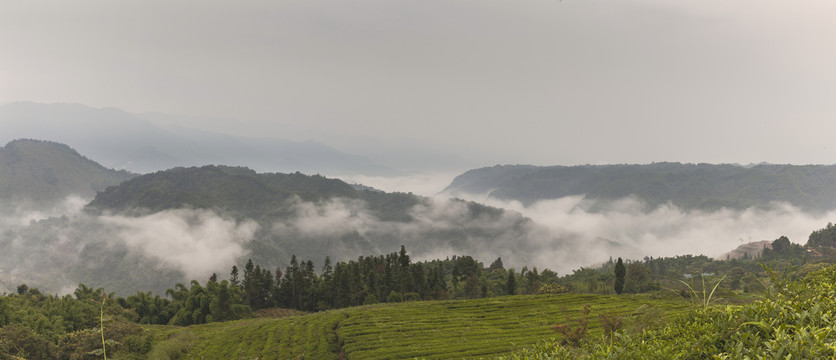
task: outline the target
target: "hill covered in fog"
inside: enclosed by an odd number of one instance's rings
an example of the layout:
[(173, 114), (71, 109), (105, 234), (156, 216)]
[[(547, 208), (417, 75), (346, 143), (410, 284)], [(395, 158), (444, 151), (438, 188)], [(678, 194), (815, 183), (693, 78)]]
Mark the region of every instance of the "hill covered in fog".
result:
[[(85, 208), (91, 214), (116, 214), (132, 217), (140, 217), (156, 213), (186, 209), (190, 211), (208, 211), (239, 222), (252, 221), (258, 224), (258, 230), (253, 235), (253, 241), (245, 245), (254, 250), (253, 255), (268, 263), (283, 263), (292, 254), (318, 259), (328, 256), (339, 258), (351, 254), (383, 252), (405, 245), (415, 253), (420, 254), (443, 248), (458, 252), (473, 253), (488, 250), (488, 245), (508, 238), (521, 239), (526, 237), (525, 228), (532, 225), (530, 220), (516, 213), (456, 199), (437, 200), (406, 193), (359, 190), (341, 180), (298, 173), (258, 173), (248, 168), (221, 166), (206, 166), (189, 168), (176, 168), (137, 177), (99, 193)], [(504, 248), (513, 244), (503, 244), (497, 250)], [(517, 244), (521, 250), (526, 244)], [(501, 229), (499, 224), (509, 225)]]
[[(201, 167), (176, 168), (140, 176), (108, 189), (98, 194), (86, 208), (90, 211), (101, 213), (105, 211), (129, 214), (144, 213), (185, 208), (210, 210), (239, 219), (254, 219), (260, 221), (294, 216), (294, 206), (300, 203), (322, 204), (335, 200), (360, 202), (374, 217), (382, 220), (407, 222), (413, 220), (409, 213), (410, 209), (417, 205), (429, 205), (430, 199), (407, 193), (387, 193), (359, 185), (351, 185), (339, 179), (328, 178), (320, 175), (308, 175), (300, 173), (259, 173), (246, 167), (238, 167), (209, 165)], [(471, 209), (501, 214), (501, 210), (469, 203)]]
[[(135, 177), (101, 191), (80, 211), (29, 214), (22, 212), (0, 219), (0, 291), (25, 283), (48, 292), (56, 292), (75, 287), (78, 283), (97, 284), (124, 295), (141, 289), (162, 292), (176, 282), (207, 278), (211, 273), (226, 274), (232, 265), (243, 265), (249, 258), (266, 269), (286, 266), (292, 255), (320, 262), (327, 256), (336, 261), (350, 260), (364, 254), (386, 254), (405, 246), (415, 259), (427, 259), (454, 254), (468, 254), (487, 261), (501, 256), (509, 264), (530, 263), (544, 251), (561, 251), (566, 243), (519, 213), (456, 199), (433, 199), (406, 193), (389, 193), (355, 187), (337, 179), (299, 173), (260, 173), (247, 168), (223, 165), (171, 169)], [(565, 254), (571, 256), (572, 250), (567, 248)]]
[(652, 208), (669, 202), (678, 207), (689, 210), (714, 210), (722, 208), (741, 209), (752, 207), (770, 207), (773, 202), (786, 202), (810, 211), (821, 211), (836, 208), (836, 166), (814, 165), (775, 165), (763, 164), (754, 166), (668, 163), (655, 163), (647, 165), (607, 165), (553, 166), (543, 167), (519, 165), (496, 166), (470, 170), (456, 177), (444, 192), (450, 194), (479, 194), (502, 200), (516, 200), (528, 205), (543, 200), (582, 195), (591, 200), (616, 200), (631, 196), (639, 198)]
[(109, 186), (115, 185), (136, 175), (128, 172), (109, 169), (81, 155), (67, 145), (46, 141), (19, 139), (10, 142), (0, 149), (0, 198), (7, 202), (28, 200), (37, 203), (56, 203), (71, 195), (90, 197)]

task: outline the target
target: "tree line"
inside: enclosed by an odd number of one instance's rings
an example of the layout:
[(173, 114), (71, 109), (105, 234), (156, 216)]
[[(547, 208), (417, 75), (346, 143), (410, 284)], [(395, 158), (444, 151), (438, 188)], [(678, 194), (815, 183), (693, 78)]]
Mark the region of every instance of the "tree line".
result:
[[(402, 245), (399, 251), (384, 255), (359, 257), (355, 260), (333, 263), (326, 257), (318, 273), (312, 260), (300, 260), (294, 254), (286, 268), (265, 269), (249, 260), (243, 268), (233, 266), (227, 279), (221, 280), (213, 273), (205, 284), (193, 279), (188, 285), (177, 284), (162, 296), (148, 292), (139, 292), (126, 298), (115, 299), (125, 309), (132, 309), (138, 316), (138, 322), (145, 324), (169, 324), (182, 326), (241, 318), (261, 309), (274, 308), (285, 308), (311, 312), (354, 306), (407, 301), (480, 298), (494, 296), (537, 293), (544, 285), (556, 283), (558, 279), (557, 273), (547, 269), (540, 272), (524, 267), (519, 272), (505, 268), (500, 257), (488, 266), (469, 256), (455, 256), (445, 259), (414, 263)], [(569, 291), (562, 287), (550, 287), (542, 290), (553, 292)]]

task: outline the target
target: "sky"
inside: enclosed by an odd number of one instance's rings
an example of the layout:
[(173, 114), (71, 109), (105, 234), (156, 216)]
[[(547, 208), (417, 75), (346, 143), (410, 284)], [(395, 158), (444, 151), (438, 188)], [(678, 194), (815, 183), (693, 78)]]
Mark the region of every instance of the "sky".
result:
[(470, 167), (512, 163), (548, 165), (679, 162), (836, 164), (836, 148), (831, 141), (836, 125), (836, 2), (825, 0), (793, 1), (757, 0), (722, 1), (624, 0), (503, 0), (201, 1), (14, 0), (4, 2), (0, 19), (0, 103), (19, 101), (79, 103), (97, 107), (117, 107), (133, 113), (154, 112), (183, 115), (177, 124), (232, 134), (321, 141), (347, 152), (394, 161), (399, 157), (451, 157)]

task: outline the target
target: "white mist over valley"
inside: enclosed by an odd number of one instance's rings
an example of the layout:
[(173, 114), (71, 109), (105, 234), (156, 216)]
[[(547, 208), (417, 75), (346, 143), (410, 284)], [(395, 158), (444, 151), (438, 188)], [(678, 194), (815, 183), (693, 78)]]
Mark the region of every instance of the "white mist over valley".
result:
[[(520, 201), (499, 200), (483, 194), (456, 194), (460, 198), (507, 210), (498, 218), (472, 218), (466, 203), (455, 201), (442, 191), (451, 178), (449, 174), (425, 175), (398, 178), (357, 176), (344, 179), (389, 192), (414, 192), (428, 197), (429, 203), (412, 206), (408, 211), (413, 221), (405, 223), (381, 220), (362, 200), (341, 198), (315, 202), (292, 199), (289, 205), (294, 215), (260, 221), (249, 219), (236, 219), (213, 210), (184, 208), (136, 214), (108, 213), (97, 215), (82, 210), (91, 199), (72, 195), (50, 208), (36, 208), (30, 203), (6, 203), (0, 221), (0, 242), (5, 250), (0, 258), (0, 282), (7, 292), (22, 283), (38, 284), (53, 291), (68, 292), (75, 288), (80, 273), (42, 272), (37, 270), (57, 264), (71, 265), (76, 261), (86, 261), (79, 267), (107, 271), (90, 253), (119, 254), (118, 263), (128, 260), (163, 273), (172, 273), (177, 281), (206, 278), (213, 273), (227, 274), (232, 265), (241, 264), (254, 255), (248, 244), (259, 233), (269, 233), (271, 237), (306, 243), (305, 248), (322, 248), (335, 261), (346, 261), (365, 255), (390, 253), (403, 243), (416, 261), (448, 258), (453, 255), (470, 255), (487, 264), (500, 256), (506, 266), (547, 268), (564, 275), (582, 267), (595, 267), (611, 258), (640, 259), (647, 257), (669, 257), (689, 254), (716, 257), (746, 243), (787, 236), (793, 243), (804, 244), (811, 231), (822, 227), (836, 217), (836, 211), (809, 212), (787, 203), (775, 203), (769, 208), (686, 210), (669, 203), (653, 208), (635, 196), (602, 203), (601, 207), (583, 195), (538, 201), (524, 206)], [(426, 240), (447, 232), (461, 232), (459, 240), (440, 245)], [(366, 239), (392, 238), (389, 246), (372, 243)], [(333, 242), (356, 234), (359, 243)], [(294, 255), (294, 245), (289, 242), (284, 254)], [(274, 263), (284, 267), (290, 258), (280, 258)], [(123, 292), (132, 285), (116, 285), (115, 290)], [(324, 258), (311, 258), (320, 267)], [(476, 233), (465, 233), (462, 229), (477, 229)]]
[(753, 358), (835, 358), (836, 200), (836, 1), (507, 0), (195, 1), (40, 0), (3, 2), (0, 12), (0, 359), (536, 359)]
[(506, 266), (547, 268), (565, 274), (619, 257), (630, 259), (698, 254), (718, 257), (746, 243), (787, 237), (798, 245), (834, 219), (836, 202), (831, 164), (836, 163), (828, 135), (834, 132), (833, 66), (817, 59), (835, 58), (827, 33), (834, 33), (831, 2), (816, 1), (806, 6), (759, 2), (687, 4), (642, 0), (613, 4), (595, 1), (514, 4), (492, 1), (473, 3), (413, 3), (364, 0), (355, 4), (245, 4), (233, 7), (214, 2), (197, 15), (190, 6), (168, 4), (161, 18), (158, 3), (124, 7), (89, 0), (73, 5), (52, 1), (46, 8), (20, 3), (0, 13), (4, 55), (0, 61), (0, 145), (7, 144), (0, 165), (0, 283), (7, 292), (24, 281), (56, 292), (87, 278), (131, 291), (221, 274), (251, 258), (266, 268), (285, 267), (293, 254), (321, 265), (326, 255), (337, 261), (390, 253), (404, 245), (414, 259), (429, 261), (467, 254), (487, 264), (501, 257)]

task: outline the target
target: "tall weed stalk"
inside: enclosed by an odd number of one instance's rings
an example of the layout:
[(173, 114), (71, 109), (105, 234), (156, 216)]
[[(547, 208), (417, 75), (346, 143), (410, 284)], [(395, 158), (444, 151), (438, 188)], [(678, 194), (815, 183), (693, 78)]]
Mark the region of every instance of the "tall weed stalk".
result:
[[(705, 277), (700, 274), (701, 286), (700, 290), (695, 289), (693, 285), (693, 276), (690, 284), (680, 279), (669, 278), (685, 285), (689, 293), (692, 304), (696, 307), (702, 308), (703, 310), (707, 310), (709, 308), (715, 293), (719, 286), (728, 274), (724, 274), (714, 285), (710, 292), (706, 291)], [(662, 286), (662, 288), (678, 294), (679, 292), (674, 289)]]

